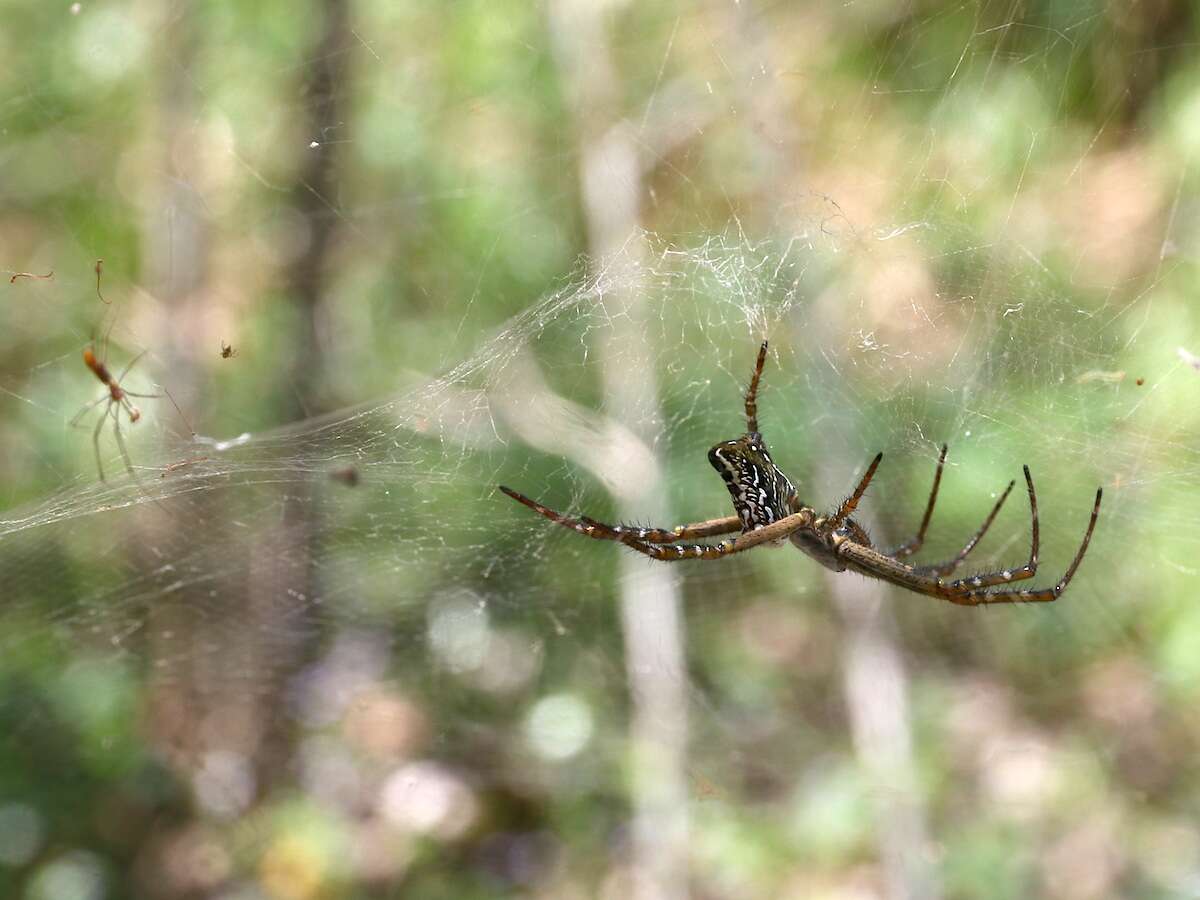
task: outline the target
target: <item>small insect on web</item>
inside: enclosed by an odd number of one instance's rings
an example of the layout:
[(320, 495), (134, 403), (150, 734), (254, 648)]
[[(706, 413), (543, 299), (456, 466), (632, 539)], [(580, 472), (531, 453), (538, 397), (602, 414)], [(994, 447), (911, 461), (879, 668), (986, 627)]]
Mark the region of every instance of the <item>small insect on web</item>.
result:
[[(766, 544), (788, 542), (835, 573), (848, 570), (963, 606), (1030, 601), (1052, 602), (1062, 595), (1085, 556), (1099, 513), (1103, 490), (1098, 488), (1085, 536), (1067, 571), (1054, 586), (1041, 589), (1011, 589), (1003, 586), (1035, 576), (1038, 567), (1039, 525), (1036, 494), (1028, 465), (1023, 468), (1032, 517), (1031, 552), (1025, 565), (952, 580), (948, 579), (984, 536), (1016, 482), (1010, 483), (981, 525), (953, 559), (932, 565), (910, 565), (902, 561), (921, 549), (935, 505), (948, 447), (942, 446), (929, 498), (916, 536), (886, 553), (875, 548), (864, 528), (851, 517), (880, 464), (882, 453), (876, 455), (851, 495), (833, 511), (823, 516), (799, 500), (794, 485), (772, 460), (757, 424), (757, 393), (769, 345), (763, 341), (744, 402), (747, 430), (739, 439), (721, 442), (709, 450), (709, 461), (725, 481), (737, 514), (667, 529), (609, 525), (587, 517), (570, 518), (502, 485), (500, 491), (555, 523), (591, 538), (615, 541), (656, 560), (718, 559)], [(687, 540), (741, 532), (737, 537), (710, 544), (680, 543)]]

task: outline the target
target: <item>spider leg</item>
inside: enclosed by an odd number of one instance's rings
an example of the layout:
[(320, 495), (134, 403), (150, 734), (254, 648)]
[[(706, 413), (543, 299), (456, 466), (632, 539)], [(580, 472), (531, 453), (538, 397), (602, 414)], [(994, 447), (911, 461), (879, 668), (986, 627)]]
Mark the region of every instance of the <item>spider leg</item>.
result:
[(70, 421), (68, 425), (73, 428), (78, 426), (81, 420), (93, 409), (101, 403), (110, 398), (110, 395), (106, 392), (94, 400), (88, 403), (81, 409), (77, 413)]
[(1098, 489), (1088, 526), (1081, 544), (1070, 566), (1062, 577), (1053, 587), (1041, 589), (1001, 590), (987, 590), (988, 586), (1018, 578), (1012, 571), (1007, 579), (1003, 577), (1006, 573), (992, 573), (1001, 577), (999, 582), (990, 580), (991, 576), (978, 576), (981, 586), (976, 586), (976, 578), (964, 579), (948, 583), (936, 575), (925, 574), (920, 571), (846, 538), (837, 539), (836, 552), (849, 568), (869, 577), (877, 578), (914, 592), (943, 599), (956, 604), (970, 606), (997, 603), (1038, 602), (1053, 602), (1063, 594), (1078, 568), (1086, 552), (1098, 518), (1102, 497), (1102, 489)]
[(106, 481), (102, 461), (99, 443), (100, 434), (103, 426), (112, 411), (111, 403), (100, 416), (93, 432), (93, 440), (94, 450), (100, 481)]
[(1039, 549), (1039, 524), (1036, 495), (1028, 465), (1023, 467), (1030, 504), (1032, 521), (1031, 547), (1029, 558), (1026, 564), (1017, 568), (981, 573), (951, 582), (946, 587), (952, 590), (969, 589), (998, 585), (1033, 577), (1037, 573)]
[(841, 526), (844, 521), (854, 511), (873, 477), (882, 458), (882, 452), (876, 455), (868, 467), (866, 472), (850, 497), (843, 501), (839, 508), (822, 523), (827, 528), (832, 532)]
[(119, 414), (114, 413), (113, 418), (113, 432), (121, 454), (125, 463), (127, 470), (133, 479), (137, 482), (137, 477), (120, 428)]
[(955, 557), (947, 562), (917, 566), (916, 571), (926, 574), (945, 576), (950, 575), (974, 548), (986, 533), (1015, 484), (1015, 481), (1011, 481), (982, 524)]
[[(148, 348), (143, 350), (133, 357), (117, 377), (115, 381), (118, 385), (147, 352)], [(107, 346), (107, 334), (106, 336), (106, 348)]]
[(713, 536), (741, 530), (742, 524), (737, 515), (677, 526), (673, 529), (647, 528), (619, 525), (608, 525), (585, 516), (577, 518), (569, 517), (547, 507), (508, 487), (502, 485), (498, 488), (508, 496), (555, 523), (584, 535), (598, 539), (626, 542), (634, 540), (649, 544), (671, 543), (679, 540)]
[(767, 525), (714, 544), (655, 544), (634, 539), (626, 539), (622, 541), (625, 546), (654, 559), (662, 561), (676, 561), (688, 559), (717, 559), (751, 549), (762, 544), (784, 540), (795, 532), (813, 527), (814, 515), (811, 509), (806, 508)]
[(905, 558), (917, 552), (923, 544), (936, 500), (941, 479), (948, 446), (944, 443), (941, 448), (938, 460), (932, 487), (925, 511), (916, 536), (888, 553), (892, 558)]
[(752, 378), (745, 397), (745, 412), (747, 420), (747, 433), (757, 433), (759, 429), (757, 418), (757, 394), (761, 376), (764, 366), (768, 347), (768, 343), (765, 339), (761, 344)]
[(992, 591), (971, 589), (954, 591), (951, 585), (946, 587), (949, 591), (945, 598), (956, 604), (973, 606), (982, 604), (1028, 602), (1053, 602), (1061, 596), (1072, 579), (1082, 560), (1089, 545), (1099, 513), (1102, 499), (1102, 489), (1098, 489), (1096, 495), (1088, 526), (1080, 546), (1071, 564), (1063, 576), (1053, 587), (1041, 589), (1011, 590)]
[(164, 395), (170, 400), (180, 418), (184, 423), (193, 438), (196, 436), (196, 432), (169, 391), (162, 385), (162, 392), (153, 394), (128, 391), (122, 389), (122, 393), (128, 396), (143, 399), (161, 399)]

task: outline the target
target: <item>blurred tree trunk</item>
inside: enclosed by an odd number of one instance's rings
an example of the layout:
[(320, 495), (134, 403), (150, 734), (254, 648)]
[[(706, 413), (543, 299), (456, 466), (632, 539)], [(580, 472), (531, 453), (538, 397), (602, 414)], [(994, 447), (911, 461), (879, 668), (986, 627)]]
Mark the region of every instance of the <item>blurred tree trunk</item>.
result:
[[(932, 862), (923, 801), (912, 748), (907, 674), (898, 643), (896, 625), (885, 595), (896, 588), (842, 573), (825, 572), (827, 590), (841, 614), (843, 626), (840, 649), (844, 695), (857, 759), (874, 801), (874, 821), (880, 866), (888, 897), (897, 900), (934, 900), (941, 894)], [(789, 192), (780, 175), (800, 171), (806, 136), (793, 134), (786, 125), (790, 120), (775, 84), (780, 68), (772, 62), (771, 37), (756, 6), (750, 0), (728, 7), (726, 35), (736, 46), (721, 57), (732, 62), (741, 107), (746, 110), (748, 155), (759, 175), (755, 219), (768, 227), (776, 226), (775, 207)], [(851, 486), (854, 475), (835, 465), (823, 465), (813, 470), (817, 484)], [(813, 318), (818, 327), (803, 337), (813, 346), (837, 346), (831, 338), (833, 323), (821, 321), (821, 311)]]
[[(656, 358), (646, 339), (644, 289), (640, 273), (648, 252), (639, 217), (644, 187), (640, 149), (633, 126), (621, 116), (619, 76), (609, 55), (603, 4), (582, 0), (554, 0), (550, 7), (552, 41), (575, 119), (580, 159), (581, 194), (591, 257), (604, 269), (611, 287), (604, 300), (612, 326), (599, 347), (608, 415), (635, 431), (649, 449), (658, 445), (660, 437)], [(619, 554), (620, 610), (633, 715), (630, 731), (633, 776), (632, 883), (634, 900), (679, 900), (687, 896), (688, 817), (685, 766), (687, 728), (684, 661), (679, 588), (675, 571), (668, 566), (650, 565), (630, 552)], [(640, 489), (616, 496), (620, 519), (669, 524), (671, 518), (664, 490), (656, 474), (648, 473)], [(619, 471), (624, 461), (614, 458), (611, 465)], [(613, 478), (612, 483), (628, 483), (627, 479)]]
[[(204, 135), (197, 129), (199, 104), (190, 74), (197, 65), (200, 32), (191, 6), (161, 19), (155, 64), (160, 77), (149, 155), (163, 178), (144, 182), (157, 193), (146, 201), (147, 219), (142, 228), (146, 279), (164, 310), (153, 349), (169, 376), (169, 388), (183, 409), (199, 409), (205, 397), (204, 365), (200, 357), (210, 271), (212, 232), (201, 193), (205, 177)], [(205, 587), (198, 585), (177, 592), (169, 602), (154, 603), (147, 611), (146, 635), (150, 666), (169, 661), (166, 677), (151, 679), (149, 726), (160, 749), (185, 779), (193, 778), (209, 752), (225, 749), (210, 742), (209, 718), (225, 709), (224, 690), (205, 649), (214, 639), (212, 631), (235, 607), (235, 601), (225, 593), (226, 611), (214, 600), (214, 616), (196, 615), (205, 604)], [(151, 558), (148, 549), (156, 543), (184, 542), (184, 537), (163, 536), (164, 531), (180, 534), (213, 516), (214, 499), (207, 495), (188, 502), (179, 515), (163, 516), (157, 507), (148, 507), (140, 522), (145, 538), (135, 544), (146, 571), (154, 571), (162, 561)]]
[[(323, 411), (327, 402), (322, 395), (327, 343), (323, 338), (328, 286), (329, 259), (340, 218), (336, 142), (325, 140), (330, 133), (345, 134), (343, 99), (352, 39), (349, 0), (319, 0), (314, 9), (317, 23), (313, 48), (306, 56), (301, 108), (305, 117), (300, 132), (307, 141), (290, 200), (307, 238), (307, 246), (288, 269), (287, 294), (294, 299), (297, 312), (286, 379), (291, 403), (285, 401), (286, 421), (301, 420)], [(319, 492), (311, 481), (289, 485), (282, 500), (282, 514), (274, 529), (262, 538), (251, 571), (249, 601), (255, 617), (272, 628), (273, 641), (262, 641), (272, 653), (270, 692), (264, 692), (262, 701), (275, 711), (285, 707), (281, 693), (292, 674), (313, 651), (312, 642), (319, 632), (309, 627), (308, 616), (296, 615), (295, 605), (319, 596), (320, 587), (313, 563), (314, 537), (320, 530)], [(278, 763), (292, 754), (292, 731), (289, 717), (275, 713), (263, 717), (270, 730), (264, 737), (265, 751), (258, 758), (259, 782), (287, 777), (287, 767)]]
[[(282, 512), (274, 528), (261, 532), (243, 550), (249, 557), (245, 578), (203, 581), (150, 611), (151, 658), (172, 661), (172, 678), (159, 685), (152, 702), (154, 731), (182, 770), (193, 775), (216, 759), (253, 778), (246, 783), (259, 788), (285, 773), (291, 738), (288, 717), (280, 714), (286, 682), (305, 654), (306, 617), (296, 614), (295, 604), (316, 595), (311, 556), (315, 509), (310, 485), (289, 484), (280, 500)], [(157, 135), (165, 178), (148, 228), (146, 256), (153, 286), (170, 311), (160, 342), (171, 376), (171, 389), (185, 408), (203, 407), (204, 372), (220, 355), (217, 341), (198, 341), (196, 336), (212, 334), (215, 298), (208, 293), (210, 234), (199, 185), (205, 184), (206, 142), (190, 73), (198, 66), (192, 9), (184, 7), (163, 22), (160, 67), (163, 72)], [(303, 418), (319, 406), (322, 351), (319, 336), (328, 255), (337, 219), (332, 198), (336, 193), (334, 145), (321, 140), (328, 130), (343, 125), (339, 103), (344, 67), (351, 44), (346, 0), (321, 0), (315, 10), (315, 44), (303, 73), (304, 122), (298, 132), (310, 136), (290, 199), (308, 244), (288, 271), (287, 288), (298, 308), (285, 366), (275, 391), (258, 389), (283, 398), (281, 416), (286, 422)], [(152, 522), (154, 529), (194, 529), (198, 521), (218, 530), (226, 526), (219, 491), (179, 499), (180, 515)], [(213, 559), (208, 563), (215, 573), (241, 571), (231, 560)], [(214, 552), (240, 543), (215, 538), (209, 542)], [(247, 793), (229, 801), (247, 805), (254, 797)], [(215, 810), (233, 815), (242, 809)]]

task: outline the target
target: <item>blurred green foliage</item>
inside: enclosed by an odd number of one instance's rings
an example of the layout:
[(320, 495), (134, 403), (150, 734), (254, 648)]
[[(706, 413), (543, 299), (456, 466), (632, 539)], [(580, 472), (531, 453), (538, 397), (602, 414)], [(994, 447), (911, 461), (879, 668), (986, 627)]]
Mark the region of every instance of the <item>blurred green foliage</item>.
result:
[[(578, 24), (584, 4), (327, 2), (323, 4), (0, 4), (0, 266), (55, 277), (5, 282), (0, 353), (0, 897), (610, 897), (630, 892), (630, 803), (639, 749), (631, 746), (615, 548), (546, 529), (492, 495), (498, 481), (608, 521), (621, 509), (579, 465), (514, 437), (453, 452), (439, 424), (456, 403), (469, 408), (494, 372), (427, 387), (546, 297), (586, 281), (595, 238), (583, 165), (613, 132), (594, 133), (553, 30)], [(1175, 348), (1200, 349), (1194, 274), (1198, 76), (1192, 3), (743, 3), (607, 3), (588, 47), (603, 50), (618, 90), (600, 114), (637, 136), (637, 224), (652, 231), (647, 295), (667, 503), (680, 522), (724, 514), (722, 490), (702, 453), (740, 428), (740, 393), (760, 330), (773, 329), (762, 416), (776, 456), (816, 505), (835, 502), (876, 447), (890, 450), (871, 515), (883, 539), (903, 540), (922, 507), (938, 442), (954, 441), (932, 549), (952, 554), (1023, 460), (1039, 475), (1046, 563), (1055, 578), (1081, 535), (1090, 490), (1101, 479), (1109, 504), (1071, 605), (970, 615), (893, 591), (931, 869), (944, 897), (1192, 897), (1200, 867), (1196, 635), (1197, 377)], [(815, 565), (769, 552), (738, 565), (683, 574), (690, 722), (688, 877), (695, 897), (885, 897), (890, 884), (881, 788), (856, 741), (842, 667), (850, 630)], [(178, 490), (167, 519), (145, 520), (94, 482), (91, 439), (65, 423), (103, 389), (78, 360), (82, 347), (107, 335), (114, 371), (148, 347), (127, 386), (167, 384), (189, 416), (183, 427), (165, 402), (124, 435), (152, 494), (177, 459), (202, 472), (218, 451), (186, 444), (186, 435), (256, 435), (232, 500)], [(551, 392), (605, 412), (602, 291), (563, 313), (522, 327)], [(1025, 553), (1025, 510), (1008, 508), (983, 564)], [(537, 731), (547, 716), (580, 740), (562, 759)], [(291, 607), (255, 591), (288, 565)], [(323, 477), (332, 463), (363, 468), (358, 488)], [(112, 473), (122, 470), (107, 427), (101, 447)], [(58, 520), (56, 500), (91, 514)]]

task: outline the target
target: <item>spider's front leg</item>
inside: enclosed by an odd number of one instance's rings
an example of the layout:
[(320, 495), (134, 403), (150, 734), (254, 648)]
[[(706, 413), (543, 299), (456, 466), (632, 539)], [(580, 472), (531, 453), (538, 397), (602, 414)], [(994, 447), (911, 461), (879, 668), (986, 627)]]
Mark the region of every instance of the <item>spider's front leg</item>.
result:
[(770, 524), (714, 544), (685, 544), (676, 542), (692, 538), (727, 534), (742, 529), (740, 517), (732, 516), (681, 526), (673, 530), (636, 528), (610, 525), (585, 517), (576, 518), (565, 516), (505, 486), (499, 486), (504, 493), (553, 522), (589, 537), (620, 542), (631, 549), (657, 560), (676, 561), (687, 559), (717, 559), (767, 543), (783, 540), (802, 529), (811, 528), (814, 516), (812, 510), (805, 508)]
[(717, 559), (748, 550), (760, 545), (782, 541), (798, 533), (813, 528), (814, 516), (812, 509), (804, 508), (769, 525), (761, 526), (741, 534), (736, 538), (724, 540), (716, 544), (653, 544), (636, 540), (623, 540), (625, 545), (652, 558), (662, 561), (676, 561), (688, 559)]
[(634, 540), (650, 544), (666, 544), (678, 541), (727, 534), (741, 529), (741, 521), (738, 516), (730, 516), (677, 526), (671, 529), (606, 524), (585, 516), (576, 518), (563, 515), (506, 486), (500, 485), (499, 489), (508, 496), (555, 523), (589, 537), (626, 543)]
[(873, 477), (884, 455), (880, 451), (873, 459), (851, 496), (844, 500), (834, 513), (822, 520), (818, 520), (818, 525), (825, 524), (830, 532), (835, 531), (846, 521), (856, 508)]

